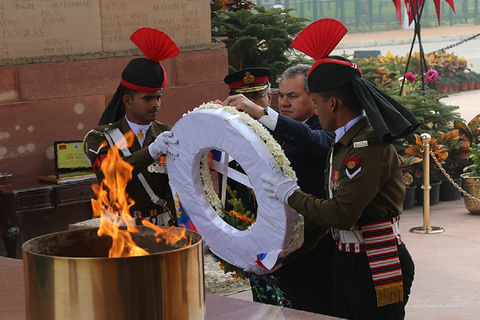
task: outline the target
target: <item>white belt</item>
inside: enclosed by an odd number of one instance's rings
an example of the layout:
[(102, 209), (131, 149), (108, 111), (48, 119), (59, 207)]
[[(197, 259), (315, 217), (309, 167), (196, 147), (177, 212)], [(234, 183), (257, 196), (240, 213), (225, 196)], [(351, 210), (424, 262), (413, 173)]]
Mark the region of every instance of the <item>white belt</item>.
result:
[[(332, 234), (335, 240), (337, 240), (344, 244), (349, 243), (365, 243), (363, 236), (362, 231), (358, 229), (348, 230), (341, 230), (334, 228), (332, 228)], [(394, 236), (397, 236), (399, 233), (399, 221), (396, 221), (396, 222), (392, 224), (392, 228)]]

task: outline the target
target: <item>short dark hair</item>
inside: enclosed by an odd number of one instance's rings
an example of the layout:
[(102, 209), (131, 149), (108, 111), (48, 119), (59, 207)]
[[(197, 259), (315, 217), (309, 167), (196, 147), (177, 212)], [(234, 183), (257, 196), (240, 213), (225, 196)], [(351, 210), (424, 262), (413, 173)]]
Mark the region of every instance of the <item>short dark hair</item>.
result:
[(133, 99), (135, 95), (139, 93), (140, 91), (135, 90), (128, 88), (125, 86), (121, 84), (119, 86), (119, 92), (121, 97), (125, 96), (123, 95), (127, 95), (129, 96)]
[(310, 70), (311, 66), (306, 64), (300, 64), (290, 67), (284, 71), (279, 82), (279, 85), (285, 79), (289, 78), (293, 78), (295, 76), (299, 74), (304, 76), (303, 87), (304, 91), (308, 93), (309, 93), (308, 84), (307, 78)]
[(325, 101), (332, 97), (335, 97), (342, 101), (345, 106), (349, 109), (356, 112), (362, 112), (363, 108), (353, 86), (352, 81), (342, 85), (334, 89), (318, 93)]

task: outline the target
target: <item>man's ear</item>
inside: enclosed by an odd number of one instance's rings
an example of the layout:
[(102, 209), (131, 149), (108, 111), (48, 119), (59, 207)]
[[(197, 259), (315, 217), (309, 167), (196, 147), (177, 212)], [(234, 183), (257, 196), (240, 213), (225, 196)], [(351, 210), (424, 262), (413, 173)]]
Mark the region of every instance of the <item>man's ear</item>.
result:
[(336, 111), (338, 107), (339, 103), (339, 99), (333, 96), (331, 97), (330, 97), (328, 102), (329, 102), (331, 110), (334, 111)]
[(273, 96), (273, 93), (271, 92), (267, 94), (268, 100), (268, 105), (271, 105), (272, 100)]
[(130, 95), (126, 94), (127, 95), (123, 95), (122, 100), (123, 104), (128, 108), (132, 103), (132, 97), (131, 99)]

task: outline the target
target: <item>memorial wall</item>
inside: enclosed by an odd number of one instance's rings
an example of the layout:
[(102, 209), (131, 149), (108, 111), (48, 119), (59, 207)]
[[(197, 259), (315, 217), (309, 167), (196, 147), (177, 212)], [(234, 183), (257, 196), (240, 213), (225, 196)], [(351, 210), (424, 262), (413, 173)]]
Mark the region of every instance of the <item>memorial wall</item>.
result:
[(96, 125), (100, 116), (118, 86), (122, 70), (131, 59), (143, 55), (129, 39), (132, 33), (142, 27), (151, 27), (166, 32), (180, 48), (181, 55), (162, 62), (167, 74), (168, 82), (162, 98), (162, 105), (158, 120), (172, 125), (186, 112), (204, 102), (227, 97), (228, 89), (222, 80), (228, 71), (227, 51), (223, 44), (211, 44), (210, 0), (3, 0), (0, 4), (0, 171), (19, 175), (49, 172), (53, 169), (53, 141), (66, 140), (81, 140), (88, 131)]
[(210, 9), (209, 2), (205, 0), (163, 0), (159, 1), (149, 0), (145, 1), (121, 0), (3, 0), (0, 4), (0, 58), (5, 59), (23, 57), (81, 54), (104, 51), (114, 51), (131, 49), (135, 47), (129, 38), (134, 31), (142, 27), (151, 27), (164, 31), (181, 47), (210, 43)]

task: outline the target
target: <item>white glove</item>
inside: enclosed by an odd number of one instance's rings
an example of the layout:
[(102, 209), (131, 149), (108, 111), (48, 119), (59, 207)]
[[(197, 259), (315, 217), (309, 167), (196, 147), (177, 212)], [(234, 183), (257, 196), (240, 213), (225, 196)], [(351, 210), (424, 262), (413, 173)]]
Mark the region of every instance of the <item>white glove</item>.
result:
[(149, 152), (153, 159), (157, 159), (163, 154), (168, 154), (174, 157), (179, 156), (178, 152), (169, 146), (169, 144), (177, 144), (179, 139), (174, 138), (172, 131), (165, 131), (156, 137), (155, 141), (148, 146)]
[(267, 196), (279, 200), (288, 205), (288, 198), (292, 195), (295, 190), (300, 189), (296, 182), (291, 179), (288, 175), (281, 173), (280, 174), (276, 174), (274, 178), (270, 178), (265, 176), (261, 176), (261, 179), (265, 182), (261, 187), (267, 191)]

